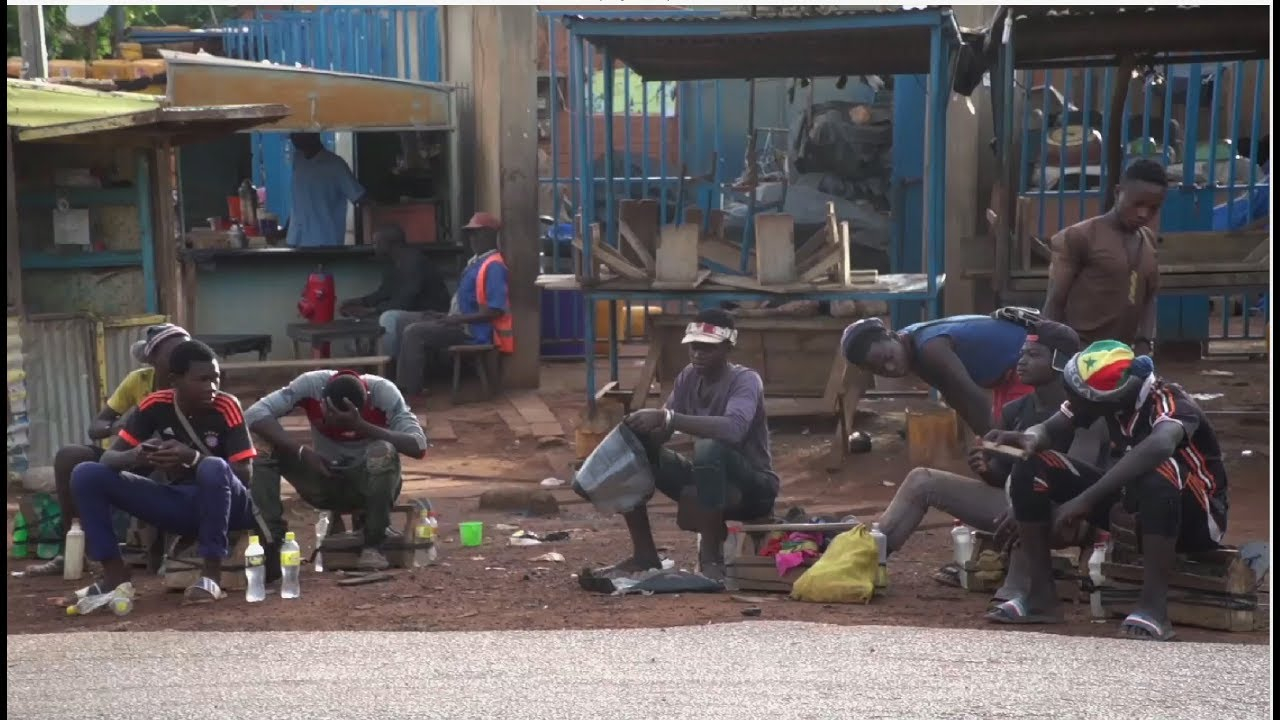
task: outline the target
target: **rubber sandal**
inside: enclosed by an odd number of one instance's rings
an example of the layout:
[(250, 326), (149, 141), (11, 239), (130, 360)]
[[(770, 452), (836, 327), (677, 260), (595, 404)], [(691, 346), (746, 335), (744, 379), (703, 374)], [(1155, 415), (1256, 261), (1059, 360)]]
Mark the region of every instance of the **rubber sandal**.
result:
[(184, 604), (202, 604), (212, 602), (226, 597), (226, 593), (222, 591), (216, 582), (209, 578), (202, 576), (184, 591)]
[(942, 585), (952, 587), (961, 588), (962, 584), (960, 580), (960, 569), (958, 565), (954, 563), (948, 563), (937, 569), (932, 575), (932, 579)]
[[(1121, 622), (1119, 634), (1121, 638), (1142, 641), (1168, 642), (1176, 639), (1177, 635), (1171, 624), (1161, 625), (1143, 613), (1135, 612), (1130, 614)], [(1140, 630), (1141, 634), (1130, 632), (1135, 629)]]
[(54, 558), (45, 562), (29, 566), (23, 572), (23, 577), (43, 577), (59, 575), (63, 575), (64, 563), (63, 556), (59, 555)]
[(1057, 616), (1037, 613), (1030, 613), (1026, 607), (1025, 600), (1019, 597), (1001, 603), (992, 608), (985, 616), (987, 620), (1002, 624), (1059, 624), (1064, 622), (1063, 618)]

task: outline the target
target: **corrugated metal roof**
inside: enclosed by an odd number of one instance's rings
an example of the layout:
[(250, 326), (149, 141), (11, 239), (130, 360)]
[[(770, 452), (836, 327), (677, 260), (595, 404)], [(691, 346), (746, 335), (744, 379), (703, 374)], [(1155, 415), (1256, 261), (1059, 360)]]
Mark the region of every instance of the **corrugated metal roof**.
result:
[(1012, 37), (1017, 67), (1068, 67), (1092, 64), (1106, 64), (1122, 54), (1173, 62), (1190, 62), (1266, 58), (1270, 50), (1270, 8), (1264, 5), (1180, 6), (1099, 6), (1003, 6), (997, 15), (990, 32), (997, 45), (1001, 41), (1005, 16), (1010, 13), (1014, 19)]
[(44, 82), (9, 79), (7, 89), (7, 123), (10, 127), (29, 128), (45, 127), (133, 114), (163, 107), (162, 96), (131, 93), (97, 91)]
[(930, 45), (932, 29), (941, 26), (945, 42), (958, 43), (960, 33), (948, 8), (905, 9), (901, 6), (874, 6), (832, 9), (789, 6), (775, 9), (772, 14), (753, 17), (742, 13), (705, 16), (608, 17), (585, 14), (566, 16), (563, 21), (573, 33), (612, 55), (648, 80), (675, 80), (815, 77), (866, 74), (922, 74), (931, 71)]

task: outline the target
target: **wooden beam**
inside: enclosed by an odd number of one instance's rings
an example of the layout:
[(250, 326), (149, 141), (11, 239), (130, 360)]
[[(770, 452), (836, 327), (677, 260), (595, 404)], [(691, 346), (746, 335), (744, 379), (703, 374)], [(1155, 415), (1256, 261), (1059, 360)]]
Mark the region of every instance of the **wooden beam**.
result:
[(662, 282), (681, 283), (691, 283), (697, 278), (699, 267), (699, 229), (693, 225), (686, 224), (675, 226), (671, 225), (661, 228), (655, 266), (655, 279)]
[[(634, 267), (613, 248), (603, 243), (601, 237), (602, 231), (599, 223), (593, 223), (590, 228), (592, 244), (591, 249), (591, 255), (592, 265), (600, 264), (623, 277), (633, 280), (647, 280), (648, 276), (642, 269)], [(583, 247), (580, 239), (576, 238), (572, 241), (573, 248), (582, 251)], [(585, 274), (589, 277), (596, 277), (595, 267), (590, 267)]]
[(655, 268), (655, 260), (649, 249), (652, 245), (641, 239), (637, 232), (619, 216), (619, 235), (626, 243), (630, 250), (637, 258), (645, 271), (653, 272)]
[(761, 285), (781, 285), (795, 282), (797, 277), (794, 237), (794, 220), (791, 215), (782, 213), (763, 213), (755, 216), (756, 275)]
[(651, 273), (654, 269), (654, 255), (656, 251), (660, 223), (657, 202), (652, 200), (635, 200), (626, 199), (618, 201), (619, 234), (626, 243), (623, 254), (630, 261), (638, 263)]
[[(1104, 211), (1109, 210), (1114, 206), (1115, 192), (1119, 178), (1123, 172), (1123, 153), (1122, 140), (1124, 129), (1121, 121), (1135, 65), (1134, 59), (1130, 54), (1119, 57), (1119, 65), (1116, 76), (1116, 82), (1110, 102), (1109, 110), (1112, 121), (1108, 130), (1105, 149), (1109, 172), (1102, 198)], [(1171, 92), (1167, 87), (1166, 91)]]
[(178, 257), (178, 249), (181, 236), (181, 223), (178, 216), (174, 191), (177, 171), (176, 166), (177, 154), (168, 141), (162, 140), (157, 143), (154, 154), (155, 160), (152, 164), (153, 186), (156, 190), (156, 201), (153, 208), (156, 275), (159, 287), (159, 311), (174, 318), (181, 313), (180, 279), (181, 267)]

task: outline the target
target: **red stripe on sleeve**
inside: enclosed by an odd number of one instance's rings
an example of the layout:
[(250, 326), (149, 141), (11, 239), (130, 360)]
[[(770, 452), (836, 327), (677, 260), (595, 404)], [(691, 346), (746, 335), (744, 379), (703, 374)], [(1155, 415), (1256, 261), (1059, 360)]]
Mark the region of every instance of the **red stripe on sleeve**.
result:
[(235, 454), (227, 458), (227, 462), (234, 463), (253, 458), (257, 456), (256, 448), (251, 447), (243, 451)]
[(131, 447), (137, 447), (141, 442), (123, 428), (118, 432), (118, 437), (125, 442)]

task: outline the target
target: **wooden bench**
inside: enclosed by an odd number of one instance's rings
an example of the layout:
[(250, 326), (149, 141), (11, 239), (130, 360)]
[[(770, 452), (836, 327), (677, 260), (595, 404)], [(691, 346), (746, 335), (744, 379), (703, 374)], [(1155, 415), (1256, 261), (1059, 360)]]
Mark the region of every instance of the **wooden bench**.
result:
[(457, 406), (461, 380), (462, 365), (465, 359), (471, 359), (480, 382), (485, 400), (494, 397), (497, 393), (497, 386), (499, 371), (499, 354), (494, 344), (484, 345), (458, 345), (450, 346), (447, 351), (452, 363), (451, 403)]
[(323, 358), (311, 358), (254, 362), (234, 362), (222, 363), (220, 367), (224, 371), (259, 370), (279, 370), (284, 369), (301, 371), (308, 370), (343, 368), (368, 368), (374, 370), (376, 374), (385, 376), (387, 364), (392, 360), (389, 356), (362, 356), (357, 357)]

